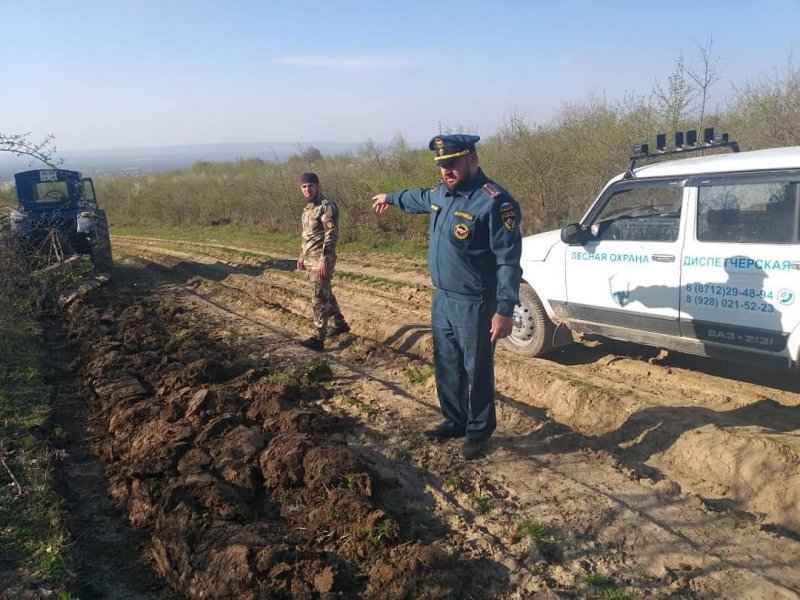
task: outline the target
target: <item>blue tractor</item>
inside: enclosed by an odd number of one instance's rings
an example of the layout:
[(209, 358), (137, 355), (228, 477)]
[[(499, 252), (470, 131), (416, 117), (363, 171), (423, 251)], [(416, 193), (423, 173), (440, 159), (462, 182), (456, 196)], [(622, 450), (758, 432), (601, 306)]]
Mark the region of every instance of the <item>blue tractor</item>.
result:
[(113, 265), (107, 218), (105, 212), (99, 208), (91, 178), (83, 178), (80, 172), (60, 169), (39, 169), (14, 174), (18, 207), (10, 215), (11, 230), (18, 235), (24, 247), (32, 251), (49, 266), (56, 263), (62, 263), (80, 255), (88, 255), (96, 272), (110, 275)]

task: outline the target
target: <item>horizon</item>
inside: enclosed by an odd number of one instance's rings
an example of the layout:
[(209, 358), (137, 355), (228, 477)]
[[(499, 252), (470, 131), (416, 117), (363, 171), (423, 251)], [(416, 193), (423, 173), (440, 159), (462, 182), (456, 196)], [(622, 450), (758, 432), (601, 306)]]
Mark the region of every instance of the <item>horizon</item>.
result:
[[(392, 142), (376, 142), (372, 139), (358, 142), (345, 141), (313, 140), (306, 142), (274, 141), (270, 142), (261, 141), (249, 142), (204, 142), (147, 146), (116, 147), (104, 148), (78, 148), (64, 151), (70, 154), (105, 152), (156, 151), (175, 149), (240, 146), (241, 147), (267, 147), (273, 146), (284, 147), (292, 147), (305, 149), (322, 146), (327, 147), (335, 146), (348, 147), (364, 146), (372, 141), (380, 147), (388, 147)], [(427, 141), (417, 143), (427, 148)]]
[[(110, 176), (155, 173), (168, 170), (188, 168), (198, 162), (229, 163), (241, 160), (258, 159), (266, 161), (285, 161), (291, 156), (313, 147), (319, 150), (323, 156), (332, 156), (354, 152), (367, 143), (354, 144), (331, 142), (319, 142), (304, 144), (289, 142), (277, 142), (265, 143), (248, 142), (238, 143), (187, 144), (171, 146), (76, 150), (57, 153), (55, 158), (64, 160), (57, 168), (79, 171), (86, 176)], [(16, 156), (12, 153), (0, 152), (0, 182), (13, 178), (14, 174), (22, 171), (49, 168), (39, 161), (27, 156)]]

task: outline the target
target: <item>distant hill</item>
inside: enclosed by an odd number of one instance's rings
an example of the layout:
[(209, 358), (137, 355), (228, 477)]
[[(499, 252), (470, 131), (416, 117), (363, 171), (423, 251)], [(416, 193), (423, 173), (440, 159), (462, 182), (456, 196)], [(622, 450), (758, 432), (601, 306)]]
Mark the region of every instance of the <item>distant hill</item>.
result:
[[(329, 156), (348, 153), (357, 153), (362, 144), (326, 142), (292, 143), (284, 142), (266, 143), (227, 143), (119, 149), (62, 151), (57, 154), (63, 160), (62, 168), (80, 171), (86, 176), (107, 176), (156, 172), (185, 169), (199, 161), (218, 162), (234, 162), (241, 159), (258, 158), (267, 161), (283, 161), (295, 154), (299, 154), (311, 147), (319, 149), (322, 154)], [(0, 179), (9, 180), (15, 172), (42, 167), (41, 163), (22, 157), (15, 157), (8, 153), (0, 153)]]

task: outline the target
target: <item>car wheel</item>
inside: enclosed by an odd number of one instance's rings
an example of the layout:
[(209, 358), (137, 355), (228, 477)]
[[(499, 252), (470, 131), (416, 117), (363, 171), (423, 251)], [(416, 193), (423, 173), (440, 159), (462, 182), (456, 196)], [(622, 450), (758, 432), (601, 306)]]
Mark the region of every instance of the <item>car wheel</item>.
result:
[(526, 283), (522, 283), (519, 292), (519, 303), (515, 308), (513, 315), (513, 328), (511, 334), (502, 340), (503, 346), (515, 353), (530, 357), (537, 357), (544, 356), (553, 349), (554, 324), (549, 318), (543, 307), (540, 299), (533, 289)]

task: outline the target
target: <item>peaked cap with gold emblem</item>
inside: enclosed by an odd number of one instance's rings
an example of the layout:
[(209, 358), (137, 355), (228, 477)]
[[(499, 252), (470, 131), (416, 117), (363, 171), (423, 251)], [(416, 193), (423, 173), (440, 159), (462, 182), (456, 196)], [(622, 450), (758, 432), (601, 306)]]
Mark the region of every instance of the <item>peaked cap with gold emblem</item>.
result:
[(442, 135), (436, 136), (429, 142), (429, 149), (435, 152), (436, 155), (434, 159), (436, 166), (442, 166), (446, 167), (452, 164), (454, 160), (475, 150), (475, 144), (479, 141), (480, 137), (476, 135), (460, 134), (454, 134), (452, 135)]

